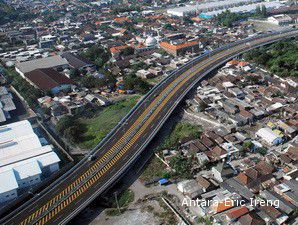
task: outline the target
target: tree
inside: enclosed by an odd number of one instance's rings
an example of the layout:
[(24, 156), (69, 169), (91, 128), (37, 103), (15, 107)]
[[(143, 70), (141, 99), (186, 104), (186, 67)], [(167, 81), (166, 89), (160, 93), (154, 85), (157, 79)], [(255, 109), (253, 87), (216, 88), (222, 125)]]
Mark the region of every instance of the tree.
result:
[(262, 5), (261, 9), (261, 13), (262, 17), (266, 17), (267, 15), (267, 9), (265, 5)]
[(72, 143), (78, 143), (80, 139), (82, 131), (78, 125), (74, 125), (76, 126), (71, 126), (64, 130), (63, 134), (65, 138), (66, 138)]
[(194, 21), (190, 19), (192, 18), (187, 17), (186, 16), (183, 20), (184, 23), (187, 24), (193, 24), (194, 22)]
[(65, 130), (72, 126), (74, 124), (74, 120), (72, 116), (66, 115), (67, 116), (63, 116), (58, 122), (56, 126), (56, 129), (59, 134), (63, 135)]
[(257, 149), (256, 152), (264, 156), (267, 154), (267, 149), (262, 147), (261, 147)]
[(140, 78), (135, 75), (131, 74), (132, 75), (125, 76), (124, 79), (124, 86), (126, 90), (134, 90), (139, 92), (143, 94), (144, 94), (150, 89), (150, 85), (144, 80)]
[(134, 54), (134, 49), (131, 47), (127, 47), (129, 48), (126, 48), (121, 51), (121, 55), (126, 56)]
[(108, 62), (111, 56), (110, 55), (104, 48), (104, 47), (99, 44), (98, 44), (94, 46), (90, 46), (87, 50), (82, 53), (81, 52), (81, 57), (85, 58), (89, 60), (99, 67), (101, 68), (106, 62)]
[(219, 14), (218, 14), (216, 18), (219, 24), (224, 25), (222, 26), (232, 27), (235, 22), (239, 20), (244, 18), (247, 15), (242, 16), (242, 15), (235, 13), (233, 13), (229, 10), (227, 10), (223, 12)]
[(258, 16), (262, 15), (261, 14), (261, 9), (260, 5), (257, 5), (256, 7), (255, 14)]
[(70, 79), (76, 79), (81, 76), (79, 75), (81, 74), (79, 70), (77, 69), (71, 69), (70, 72)]
[(80, 84), (87, 88), (92, 88), (96, 87), (97, 81), (98, 80), (94, 77), (90, 75), (91, 76), (85, 76), (81, 79), (80, 83), (82, 83)]
[(192, 177), (191, 170), (192, 167), (191, 164), (190, 160), (179, 155), (179, 156), (174, 157), (170, 160), (170, 164), (171, 168), (175, 170), (175, 173), (183, 178), (188, 179)]
[(38, 106), (37, 101), (37, 99), (43, 96), (44, 96), (44, 94), (41, 90), (36, 88), (30, 84), (23, 78), (18, 74), (15, 71), (5, 70), (5, 73), (11, 83), (12, 86), (19, 92), (29, 105), (30, 107), (35, 108)]
[(163, 28), (169, 30), (173, 30), (171, 31), (177, 30), (170, 24), (168, 23), (164, 25)]
[(295, 77), (298, 76), (298, 60), (297, 62), (298, 54), (298, 44), (294, 42), (288, 41), (281, 41), (270, 46), (261, 48), (248, 52), (245, 56), (246, 59), (255, 61), (256, 63), (267, 68), (271, 72), (282, 77), (293, 76)]

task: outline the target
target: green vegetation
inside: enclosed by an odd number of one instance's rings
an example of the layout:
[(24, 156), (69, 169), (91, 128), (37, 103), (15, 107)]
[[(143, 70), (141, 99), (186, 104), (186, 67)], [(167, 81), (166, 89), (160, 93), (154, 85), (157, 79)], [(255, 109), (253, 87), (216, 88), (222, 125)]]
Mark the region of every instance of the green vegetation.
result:
[(9, 22), (26, 21), (26, 20), (35, 18), (37, 15), (30, 13), (29, 13), (24, 9), (23, 8), (16, 10), (8, 4), (6, 3), (2, 0), (0, 0), (0, 24), (4, 24)]
[(253, 50), (244, 55), (247, 60), (251, 60), (267, 69), (271, 72), (277, 75), (282, 77), (286, 77), (290, 76), (297, 77), (298, 75), (298, 43), (294, 41), (283, 41), (276, 43), (269, 46)]
[(101, 111), (100, 111), (92, 118), (85, 118), (81, 117), (76, 121), (81, 124), (85, 128), (80, 139), (79, 146), (85, 149), (90, 149), (94, 147), (104, 138), (133, 107), (136, 103), (140, 96), (134, 96), (126, 100), (118, 102), (113, 105), (108, 106)]
[(96, 65), (100, 68), (109, 60), (111, 56), (110, 56), (109, 52), (100, 45), (99, 44), (95, 46), (92, 46), (82, 53), (81, 54), (82, 57), (87, 59), (94, 63)]
[(164, 178), (169, 178), (169, 174), (166, 170), (166, 166), (158, 158), (154, 156), (151, 160), (147, 165), (146, 169), (145, 169), (140, 177), (141, 180), (144, 181), (149, 181), (157, 177)]
[(256, 6), (255, 17), (259, 17), (264, 18), (267, 16), (267, 10), (265, 5), (259, 6), (260, 5)]
[(158, 200), (159, 204), (163, 209), (164, 211), (160, 213), (156, 213), (156, 215), (163, 223), (161, 224), (168, 225), (178, 224), (177, 218), (174, 213), (170, 209), (164, 202), (160, 197)]
[(123, 49), (120, 54), (124, 56), (126, 56), (134, 54), (134, 48), (130, 47)]
[(164, 25), (163, 28), (168, 30), (175, 31), (176, 29), (174, 26), (168, 23)]
[[(76, 82), (80, 84), (84, 87), (89, 88), (96, 88), (109, 87), (113, 87), (115, 86), (117, 81), (115, 76), (113, 76), (110, 72), (106, 71), (102, 72), (104, 77), (102, 78), (98, 78), (88, 74), (87, 73), (86, 75), (87, 71), (81, 71), (77, 69), (71, 69), (70, 72), (70, 78)], [(103, 70), (101, 69), (98, 71), (100, 72)]]
[(220, 25), (230, 27), (232, 27), (234, 23), (240, 20), (245, 19), (249, 16), (246, 14), (232, 13), (231, 11), (227, 10), (221, 13), (216, 16), (216, 19)]
[(240, 153), (241, 156), (245, 156), (245, 155), (247, 151), (251, 151), (253, 149), (254, 145), (251, 141), (245, 141), (242, 145), (242, 146), (239, 153)]
[(242, 146), (243, 149), (247, 150), (251, 150), (254, 146), (252, 142), (250, 141), (245, 141)]
[(107, 210), (106, 213), (109, 216), (117, 216), (124, 212), (125, 212), (130, 203), (134, 201), (134, 194), (132, 190), (128, 189), (123, 192), (118, 196), (117, 195), (119, 207), (120, 209), (120, 213), (117, 207), (116, 199), (113, 203), (112, 206), (113, 208)]
[(248, 13), (234, 13), (229, 10), (227, 10), (221, 13), (216, 16), (216, 19), (219, 24), (223, 26), (232, 27), (234, 23), (235, 23), (239, 21), (244, 20), (250, 17), (262, 18), (266, 17), (267, 13), (267, 10), (265, 6), (263, 4), (262, 7), (258, 6), (257, 5), (256, 10), (254, 14)]
[(4, 71), (10, 83), (22, 96), (31, 108), (35, 108), (38, 106), (37, 99), (43, 96), (43, 92), (31, 85), (23, 78), (16, 72), (12, 70), (8, 69)]
[(178, 177), (180, 178), (188, 179), (192, 178), (191, 170), (192, 166), (192, 160), (179, 155), (174, 157), (170, 160), (170, 165), (173, 170), (175, 170), (174, 175), (180, 176)]
[(168, 149), (176, 148), (179, 143), (183, 142), (186, 140), (195, 139), (199, 138), (202, 132), (202, 128), (200, 126), (191, 124), (189, 123), (178, 122), (173, 128), (170, 135), (169, 136), (165, 138), (164, 142), (160, 146), (157, 150)]
[(67, 115), (65, 116), (63, 116), (58, 122), (56, 126), (56, 129), (58, 133), (64, 137), (73, 144), (78, 143), (84, 130), (84, 127), (77, 121), (76, 121), (74, 117)]
[(294, 210), (293, 214), (293, 218), (294, 218), (298, 217), (298, 208), (297, 206)]
[(130, 203), (134, 201), (134, 194), (132, 190), (128, 189), (126, 190), (119, 195), (121, 196), (118, 196), (118, 202), (120, 207), (127, 207)]
[(144, 94), (148, 92), (151, 86), (150, 86), (148, 82), (139, 77), (138, 77), (135, 75), (131, 74), (124, 77), (124, 86), (126, 90), (134, 90), (142, 94)]
[(266, 148), (257, 148), (256, 152), (264, 156), (266, 155), (268, 151), (267, 150)]
[(189, 25), (194, 23), (194, 21), (189, 17), (184, 17), (183, 20), (184, 24)]
[(205, 217), (200, 217), (199, 219), (198, 217), (198, 222), (199, 224), (212, 225), (213, 224), (211, 220), (209, 219), (211, 218)]

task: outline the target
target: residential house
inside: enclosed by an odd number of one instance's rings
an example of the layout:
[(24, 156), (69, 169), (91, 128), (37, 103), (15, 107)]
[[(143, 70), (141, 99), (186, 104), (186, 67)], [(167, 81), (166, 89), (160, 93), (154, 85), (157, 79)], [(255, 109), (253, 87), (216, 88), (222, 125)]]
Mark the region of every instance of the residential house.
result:
[(214, 177), (217, 181), (222, 182), (227, 179), (235, 175), (235, 171), (227, 164), (223, 162), (219, 163), (216, 165), (218, 166), (212, 167), (212, 172)]

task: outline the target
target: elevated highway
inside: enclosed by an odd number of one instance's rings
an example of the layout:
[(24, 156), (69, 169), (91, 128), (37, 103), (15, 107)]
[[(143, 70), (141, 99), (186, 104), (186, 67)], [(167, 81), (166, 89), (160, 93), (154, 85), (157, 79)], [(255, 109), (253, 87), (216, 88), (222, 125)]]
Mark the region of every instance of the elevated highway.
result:
[(65, 224), (76, 215), (95, 198), (106, 190), (117, 181), (132, 164), (144, 149), (173, 111), (178, 104), (194, 85), (213, 70), (234, 57), (251, 49), (283, 39), (297, 36), (298, 30), (289, 30), (282, 33), (272, 33), (268, 35), (263, 35), (233, 43), (203, 55), (193, 60), (175, 71), (146, 95), (138, 103), (133, 109), (118, 125), (91, 153), (97, 157), (94, 161), (88, 161), (86, 157), (68, 172), (33, 199), (5, 217), (0, 220), (0, 224), (19, 224), (23, 225), (32, 224), (36, 224), (40, 225), (47, 224)]

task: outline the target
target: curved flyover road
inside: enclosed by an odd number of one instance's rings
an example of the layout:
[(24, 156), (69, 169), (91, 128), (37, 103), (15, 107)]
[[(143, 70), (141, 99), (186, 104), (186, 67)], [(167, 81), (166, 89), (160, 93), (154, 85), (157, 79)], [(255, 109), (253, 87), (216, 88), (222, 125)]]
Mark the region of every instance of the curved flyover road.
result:
[(203, 78), (210, 72), (228, 60), (253, 48), (277, 41), (283, 39), (297, 36), (298, 30), (290, 30), (282, 33), (273, 33), (269, 35), (263, 35), (231, 44), (199, 57), (175, 71), (167, 78), (148, 93), (129, 114), (92, 152), (96, 156), (95, 160), (90, 162), (85, 158), (66, 174), (59, 179), (33, 199), (5, 217), (0, 220), (0, 224), (19, 224), (23, 225), (32, 224), (65, 224), (87, 205), (96, 197), (110, 187), (124, 172), (138, 156), (153, 137), (171, 113), (186, 94), (197, 82)]

